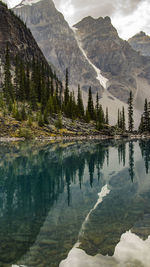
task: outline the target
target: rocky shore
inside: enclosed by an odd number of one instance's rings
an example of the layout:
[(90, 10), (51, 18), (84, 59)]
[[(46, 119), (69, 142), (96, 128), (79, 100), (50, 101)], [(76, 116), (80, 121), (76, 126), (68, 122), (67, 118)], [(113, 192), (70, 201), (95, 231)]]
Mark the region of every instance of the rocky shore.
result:
[(136, 132), (130, 134), (127, 132), (121, 132), (116, 126), (104, 125), (101, 130), (97, 130), (94, 122), (87, 123), (83, 121), (77, 120), (73, 120), (63, 117), (60, 128), (57, 127), (57, 123), (58, 117), (56, 116), (50, 118), (49, 124), (45, 125), (41, 128), (35, 121), (30, 125), (26, 122), (17, 121), (13, 118), (8, 116), (4, 118), (0, 116), (0, 142), (7, 142), (22, 141), (31, 139), (36, 140), (41, 140), (39, 141), (45, 140), (54, 142), (58, 141), (82, 140), (94, 140), (117, 139), (141, 139), (150, 138), (150, 136), (146, 133), (141, 135)]

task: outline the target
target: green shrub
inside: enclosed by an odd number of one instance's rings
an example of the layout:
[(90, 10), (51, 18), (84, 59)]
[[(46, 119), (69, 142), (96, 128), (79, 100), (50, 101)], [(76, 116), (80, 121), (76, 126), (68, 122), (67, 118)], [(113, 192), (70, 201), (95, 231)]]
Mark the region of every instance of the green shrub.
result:
[(30, 129), (26, 128), (20, 128), (18, 132), (18, 137), (22, 137), (26, 139), (32, 139), (33, 137), (33, 135)]

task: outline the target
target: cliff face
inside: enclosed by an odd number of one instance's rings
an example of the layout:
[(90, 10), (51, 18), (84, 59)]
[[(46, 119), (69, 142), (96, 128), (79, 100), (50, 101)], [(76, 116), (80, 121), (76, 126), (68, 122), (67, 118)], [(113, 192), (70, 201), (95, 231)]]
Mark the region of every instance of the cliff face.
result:
[(8, 45), (10, 52), (10, 54), (14, 56), (19, 53), (22, 58), (27, 61), (31, 60), (32, 57), (38, 58), (40, 60), (46, 61), (42, 53), (32, 35), (29, 29), (26, 28), (26, 27), (19, 18), (14, 15), (12, 11), (8, 10), (6, 6), (2, 3), (0, 1), (0, 57), (2, 62), (4, 61), (5, 55), (6, 46)]
[(60, 71), (60, 77), (63, 78), (67, 67), (69, 69), (70, 77), (70, 82), (72, 89), (76, 90), (79, 83), (80, 83), (82, 89), (85, 93), (91, 85), (93, 92), (99, 91), (100, 94), (102, 94), (102, 88), (96, 78), (97, 76), (96, 72), (84, 56), (78, 45), (73, 32), (66, 21), (61, 13), (57, 11), (52, 0), (43, 0), (37, 2), (33, 1), (24, 1), (20, 5), (13, 9), (16, 14), (21, 17), (30, 29), (39, 46), (43, 52), (48, 62), (52, 62), (55, 67)]
[(150, 36), (146, 35), (145, 33), (141, 31), (141, 32), (137, 34), (128, 40), (129, 44), (131, 45), (134, 50), (139, 51), (141, 55), (146, 56), (150, 56)]
[(77, 37), (80, 41), (88, 57), (96, 67), (102, 70), (109, 79), (110, 83), (108, 90), (115, 96), (123, 101), (127, 101), (129, 91), (131, 90), (135, 92), (137, 88), (137, 84), (136, 77), (138, 72), (141, 72), (143, 65), (146, 60), (142, 57), (135, 51), (131, 47), (127, 42), (122, 40), (118, 35), (116, 29), (112, 26), (111, 21), (109, 17), (95, 19), (91, 17), (87, 17), (80, 22), (75, 25)]
[(7, 44), (10, 52), (10, 57), (12, 68), (12, 70), (14, 65), (16, 55), (20, 55), (20, 56), (25, 62), (27, 61), (31, 61), (33, 57), (38, 59), (39, 61), (43, 61), (44, 64), (48, 64), (45, 58), (33, 37), (29, 29), (27, 29), (23, 22), (17, 17), (14, 14), (11, 10), (8, 10), (7, 6), (0, 1), (0, 87), (1, 89), (4, 77), (4, 70), (5, 54)]

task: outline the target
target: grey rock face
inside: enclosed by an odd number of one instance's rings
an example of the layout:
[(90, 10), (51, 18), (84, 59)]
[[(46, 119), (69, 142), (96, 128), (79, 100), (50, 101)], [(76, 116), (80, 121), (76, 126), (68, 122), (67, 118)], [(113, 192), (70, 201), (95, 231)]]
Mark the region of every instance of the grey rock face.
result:
[(26, 28), (26, 27), (21, 20), (16, 17), (10, 10), (8, 10), (6, 6), (0, 1), (0, 90), (1, 90), (4, 77), (4, 68), (5, 56), (6, 46), (8, 45), (10, 53), (11, 64), (13, 65), (15, 58), (15, 56), (19, 54), (22, 59), (26, 61), (30, 61), (33, 57), (38, 59), (46, 64), (48, 64), (43, 54), (38, 46), (29, 29)]
[(73, 32), (66, 21), (61, 13), (57, 11), (52, 0), (42, 0), (38, 2), (31, 5), (24, 5), (25, 1), (22, 1), (21, 5), (13, 9), (16, 14), (21, 17), (30, 29), (39, 46), (43, 52), (48, 62), (52, 62), (55, 68), (60, 71), (59, 76), (63, 79), (65, 75), (66, 68), (70, 69), (69, 70), (70, 76), (70, 84), (72, 85), (72, 89), (77, 90), (77, 85), (80, 84), (83, 91), (87, 92), (90, 85), (92, 88), (93, 92), (99, 91), (101, 96), (103, 89), (96, 78), (97, 76), (96, 72), (91, 65), (87, 61), (79, 48)]
[(150, 58), (150, 36), (146, 35), (145, 33), (141, 31), (141, 32), (137, 34), (128, 40), (129, 44), (133, 47), (132, 48), (139, 52), (140, 52), (140, 54), (144, 56), (149, 56)]
[(78, 29), (76, 32), (78, 38), (81, 42), (84, 49), (88, 57), (96, 67), (102, 70), (109, 79), (110, 85), (108, 89), (113, 95), (121, 100), (126, 102), (128, 98), (130, 89), (135, 93), (137, 88), (137, 77), (143, 68), (146, 61), (144, 57), (140, 56), (127, 42), (119, 38), (118, 34), (116, 30), (112, 25), (109, 17), (95, 19), (91, 17), (87, 17), (75, 25), (73, 26)]

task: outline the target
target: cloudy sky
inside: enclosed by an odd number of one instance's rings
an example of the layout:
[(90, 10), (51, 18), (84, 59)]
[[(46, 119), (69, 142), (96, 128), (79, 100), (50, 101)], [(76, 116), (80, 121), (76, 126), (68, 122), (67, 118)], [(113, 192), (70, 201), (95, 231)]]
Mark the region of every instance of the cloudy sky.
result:
[[(66, 19), (69, 23), (71, 25), (77, 22), (83, 18), (90, 15), (96, 18), (102, 16), (110, 16), (112, 20), (113, 25), (117, 28), (119, 34), (122, 38), (127, 39), (135, 34), (141, 30), (145, 32), (150, 35), (150, 0), (53, 0), (58, 10), (60, 10), (64, 15)], [(5, 0), (12, 6), (19, 3), (21, 0)]]

